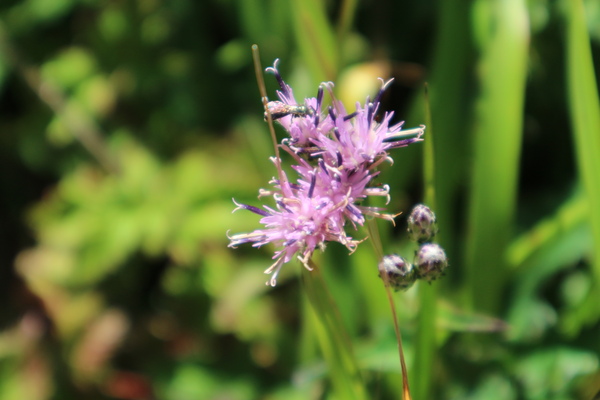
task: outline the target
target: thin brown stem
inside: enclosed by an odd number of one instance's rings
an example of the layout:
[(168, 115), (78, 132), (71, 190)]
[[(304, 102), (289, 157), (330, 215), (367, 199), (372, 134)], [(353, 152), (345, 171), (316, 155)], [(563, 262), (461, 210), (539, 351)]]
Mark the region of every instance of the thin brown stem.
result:
[[(380, 269), (379, 272), (384, 284), (384, 286), (390, 307), (394, 324), (394, 328), (397, 340), (401, 370), (403, 381), (403, 387), (402, 400), (411, 400), (407, 369), (404, 356), (402, 342), (401, 333), (399, 327), (395, 305), (389, 283), (388, 277), (384, 270)], [(374, 218), (367, 220), (367, 227), (378, 261), (383, 260), (383, 253), (377, 222)]]
[(399, 327), (396, 310), (392, 295), (389, 284), (388, 285), (387, 275), (383, 273), (384, 277), (384, 284), (386, 293), (390, 306), (394, 323), (394, 328), (398, 343), (399, 358), (400, 358), (402, 376), (403, 380), (403, 393), (402, 400), (411, 400), (408, 377), (408, 374), (403, 351), (401, 333)]
[(281, 161), (279, 149), (271, 113), (268, 107), (268, 99), (265, 86), (262, 67), (260, 60), (259, 48), (257, 44), (251, 46), (255, 71), (260, 94), (267, 119), (270, 133), (274, 147), (275, 156), (278, 161), (276, 165), (280, 182), (283, 183), (283, 173), (281, 169), (280, 161)]

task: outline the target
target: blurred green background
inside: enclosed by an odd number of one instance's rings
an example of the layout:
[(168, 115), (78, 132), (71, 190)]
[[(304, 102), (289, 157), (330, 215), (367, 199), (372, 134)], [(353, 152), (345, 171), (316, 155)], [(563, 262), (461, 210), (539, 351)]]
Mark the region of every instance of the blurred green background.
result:
[[(390, 212), (408, 212), (413, 204), (423, 201), (425, 187), (432, 187), (441, 231), (439, 241), (450, 257), (450, 269), (443, 280), (395, 294), (414, 399), (591, 399), (600, 388), (600, 122), (596, 66), (600, 63), (600, 1), (594, 0), (355, 1), (215, 0), (3, 0), (0, 5), (0, 294), (0, 399), (336, 399), (308, 317), (297, 262), (285, 267), (275, 289), (263, 285), (273, 248), (228, 250), (226, 234), (258, 229), (258, 217), (246, 212), (233, 213), (232, 198), (258, 207), (257, 193), (275, 173), (268, 158), (273, 152), (254, 75), (250, 45), (259, 44), (264, 68), (280, 57), (280, 70), (299, 98), (315, 95), (319, 82), (331, 79), (349, 110), (378, 89), (377, 77), (396, 78), (382, 104), (409, 127), (427, 122), (431, 150), (420, 143), (394, 152), (395, 165), (382, 167), (380, 182), (392, 185)], [(341, 246), (331, 245), (318, 260), (351, 338), (369, 399), (400, 399), (401, 379), (391, 315), (376, 269), (375, 255), (367, 240), (352, 257)], [(405, 220), (401, 215), (395, 227), (380, 223), (385, 253), (415, 251), (405, 239)], [(423, 184), (423, 160), (435, 166), (435, 183)], [(274, 99), (275, 79), (266, 75), (267, 91)]]

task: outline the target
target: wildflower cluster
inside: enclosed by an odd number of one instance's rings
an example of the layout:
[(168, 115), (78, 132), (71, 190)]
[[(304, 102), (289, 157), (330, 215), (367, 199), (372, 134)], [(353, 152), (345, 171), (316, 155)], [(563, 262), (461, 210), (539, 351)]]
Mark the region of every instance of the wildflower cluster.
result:
[[(278, 169), (278, 176), (271, 180), (272, 189), (259, 191), (259, 197), (272, 197), (275, 207), (265, 206), (261, 208), (235, 202), (236, 210), (245, 209), (262, 216), (261, 223), (265, 226), (252, 232), (231, 235), (229, 247), (235, 247), (244, 243), (252, 243), (255, 248), (271, 242), (278, 248), (273, 256), (274, 262), (264, 273), (272, 274), (267, 284), (275, 286), (278, 273), (283, 265), (295, 258), (299, 259), (307, 269), (311, 269), (309, 261), (316, 249), (324, 250), (326, 242), (340, 242), (352, 253), (361, 241), (349, 236), (346, 230), (347, 224), (355, 228), (364, 224), (366, 216), (379, 217), (393, 222), (394, 215), (384, 213), (382, 208), (362, 206), (361, 202), (368, 196), (383, 196), (389, 203), (389, 189), (387, 185), (372, 187), (372, 181), (378, 174), (376, 167), (383, 161), (393, 161), (387, 152), (393, 148), (403, 147), (421, 140), (425, 127), (401, 131), (402, 123), (389, 125), (394, 112), (386, 112), (376, 121), (382, 95), (392, 81), (382, 81), (381, 88), (372, 101), (368, 98), (364, 106), (357, 102), (355, 112), (348, 113), (340, 102), (333, 96), (333, 83), (327, 82), (320, 84), (316, 98), (305, 98), (304, 103), (297, 103), (291, 87), (285, 83), (278, 71), (276, 59), (274, 66), (266, 69), (278, 80), (280, 89), (277, 93), (279, 100), (269, 102), (265, 111), (265, 119), (276, 120), (290, 135), (281, 142), (280, 148), (290, 154), (295, 163), (292, 167), (299, 178), (292, 182), (281, 168), (281, 159), (274, 157), (270, 158)], [(323, 101), (325, 90), (331, 97), (331, 106), (325, 107)]]
[(442, 247), (435, 243), (430, 243), (438, 231), (437, 222), (434, 212), (428, 207), (422, 204), (420, 204), (414, 207), (408, 218), (408, 228), (409, 238), (413, 241), (417, 242), (420, 246), (416, 252), (413, 265), (398, 254), (393, 254), (384, 256), (379, 265), (380, 276), (386, 275), (387, 282), (396, 290), (404, 290), (409, 288), (414, 284), (417, 279), (422, 279), (428, 282), (435, 280), (443, 275), (448, 265), (448, 259)]

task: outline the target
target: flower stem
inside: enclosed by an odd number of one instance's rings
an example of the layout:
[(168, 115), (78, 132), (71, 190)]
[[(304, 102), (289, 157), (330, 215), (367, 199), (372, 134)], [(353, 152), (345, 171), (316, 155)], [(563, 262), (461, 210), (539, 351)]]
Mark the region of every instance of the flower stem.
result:
[[(419, 309), (417, 324), (417, 332), (415, 344), (415, 355), (413, 385), (417, 398), (422, 399), (429, 398), (432, 380), (435, 351), (437, 346), (435, 337), (437, 309), (437, 286), (421, 282), (418, 287)], [(436, 209), (435, 180), (434, 147), (433, 126), (431, 120), (430, 105), (427, 85), (425, 91), (427, 134), (427, 139), (424, 144), (424, 191), (424, 202), (432, 209)]]
[[(407, 369), (403, 351), (401, 333), (399, 327), (395, 305), (387, 278), (387, 274), (381, 273), (382, 278), (384, 282), (384, 286), (390, 307), (394, 324), (394, 328), (398, 345), (399, 357), (403, 381), (403, 387), (402, 400), (411, 400)], [(367, 226), (372, 245), (373, 245), (378, 261), (383, 260), (383, 252), (377, 222), (373, 219), (367, 219)]]
[[(275, 159), (280, 160), (280, 155), (279, 148), (273, 123), (273, 118), (268, 106), (268, 99), (265, 86), (262, 67), (260, 60), (259, 45), (253, 44), (251, 48), (252, 49), (253, 61), (258, 85), (264, 110), (266, 115), (270, 134), (274, 147)], [(282, 181), (283, 175), (280, 163), (277, 163), (278, 178)]]
[(312, 271), (303, 268), (302, 279), (304, 290), (311, 306), (309, 316), (314, 317), (312, 322), (324, 357), (329, 367), (331, 383), (338, 399), (360, 400), (367, 399), (366, 389), (359, 373), (359, 368), (353, 353), (350, 339), (344, 328), (343, 323), (336, 304), (330, 294), (319, 268), (313, 261), (308, 260)]

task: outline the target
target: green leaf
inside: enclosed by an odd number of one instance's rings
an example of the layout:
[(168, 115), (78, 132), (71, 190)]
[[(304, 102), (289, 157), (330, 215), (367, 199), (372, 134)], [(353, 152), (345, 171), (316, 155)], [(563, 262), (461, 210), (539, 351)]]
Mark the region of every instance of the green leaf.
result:
[(335, 80), (339, 72), (339, 44), (336, 39), (333, 28), (327, 17), (325, 7), (325, 3), (319, 0), (305, 0), (303, 1), (294, 1), (292, 17), (296, 35), (296, 39), (302, 55), (302, 58), (310, 68), (315, 82), (331, 80)]
[(578, 333), (582, 326), (597, 322), (600, 315), (600, 307), (598, 307), (598, 298), (600, 298), (600, 206), (600, 138), (600, 104), (589, 38), (586, 26), (584, 6), (582, 0), (571, 0), (567, 2), (566, 12), (567, 28), (566, 32), (567, 46), (567, 76), (569, 101), (579, 173), (585, 195), (591, 206), (587, 218), (592, 229), (593, 245), (593, 251), (591, 255), (591, 264), (594, 277), (594, 285), (590, 291), (587, 301), (569, 316), (565, 322), (565, 330), (572, 334)]
[(599, 364), (598, 356), (593, 353), (571, 348), (559, 347), (554, 347), (527, 355), (515, 366), (515, 375), (525, 389), (525, 398), (532, 400), (563, 399), (572, 398), (571, 388), (576, 377), (597, 371)]
[(529, 38), (528, 16), (524, 1), (520, 0), (478, 2), (478, 7), (486, 7), (487, 35), (481, 49), (481, 59), (479, 64), (480, 88), (481, 93), (476, 106), (474, 155), (469, 200), (468, 235), (466, 246), (466, 263), (467, 283), (471, 290), (470, 306), (485, 312), (498, 312), (501, 300), (501, 295), (506, 279), (506, 264), (503, 257), (511, 233), (516, 203), (516, 197), (523, 117)]

